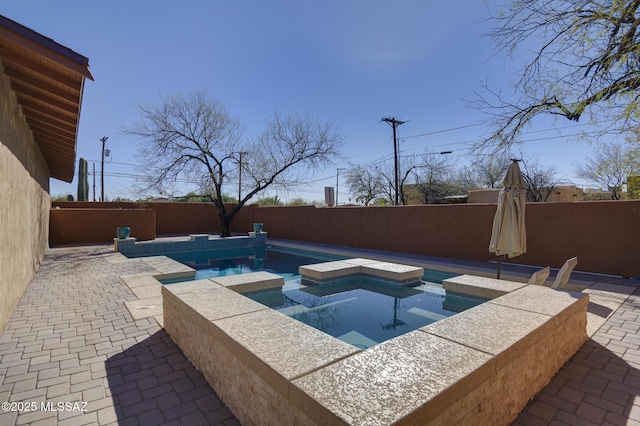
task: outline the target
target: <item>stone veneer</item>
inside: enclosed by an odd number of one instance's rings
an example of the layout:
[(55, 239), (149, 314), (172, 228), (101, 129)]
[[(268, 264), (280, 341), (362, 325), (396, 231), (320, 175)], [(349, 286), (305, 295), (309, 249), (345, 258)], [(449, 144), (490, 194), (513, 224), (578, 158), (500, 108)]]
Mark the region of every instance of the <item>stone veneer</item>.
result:
[(544, 287), (526, 286), (478, 306), (363, 351), (255, 302), (228, 288), (206, 280), (163, 286), (164, 328), (243, 424), (355, 424), (372, 425), (407, 424), (509, 424), (536, 393), (544, 387), (560, 368), (576, 352), (586, 339), (587, 306), (589, 298), (586, 294), (557, 291)]

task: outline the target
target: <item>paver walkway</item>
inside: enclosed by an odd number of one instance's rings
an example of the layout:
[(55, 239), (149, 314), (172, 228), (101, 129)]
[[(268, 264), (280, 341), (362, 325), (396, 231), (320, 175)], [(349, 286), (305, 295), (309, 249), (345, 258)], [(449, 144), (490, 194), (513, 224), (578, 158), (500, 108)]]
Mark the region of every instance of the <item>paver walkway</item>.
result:
[[(231, 425), (239, 423), (153, 317), (133, 321), (123, 302), (137, 299), (119, 276), (148, 271), (150, 267), (140, 260), (109, 264), (102, 255), (110, 250), (107, 246), (59, 248), (49, 250), (35, 277), (27, 288), (0, 340), (0, 402), (22, 402), (19, 412), (0, 409), (0, 425), (151, 425)], [(59, 406), (59, 402), (72, 404)]]
[(636, 288), (635, 292), (610, 316), (606, 322), (581, 348), (542, 391), (534, 398), (516, 420), (514, 425), (578, 425), (582, 426), (617, 425), (640, 426), (640, 289)]
[[(24, 294), (0, 340), (0, 402), (22, 403), (21, 411), (0, 411), (0, 425), (82, 425), (86, 424), (117, 425), (230, 425), (239, 423), (153, 318), (133, 320), (123, 302), (137, 299), (119, 275), (148, 272), (150, 267), (138, 259), (111, 264), (103, 257), (112, 249), (106, 246), (51, 249)], [(561, 370), (547, 387), (535, 397), (513, 424), (520, 425), (640, 425), (640, 288), (634, 292), (600, 329)], [(59, 406), (59, 402), (71, 404)]]

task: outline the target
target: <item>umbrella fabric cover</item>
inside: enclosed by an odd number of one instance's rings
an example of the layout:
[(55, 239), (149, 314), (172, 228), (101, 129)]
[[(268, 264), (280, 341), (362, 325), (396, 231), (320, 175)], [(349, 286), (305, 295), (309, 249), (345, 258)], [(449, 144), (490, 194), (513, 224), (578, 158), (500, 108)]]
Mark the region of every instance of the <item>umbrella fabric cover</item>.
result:
[(493, 223), (492, 235), (489, 247), (489, 251), (499, 256), (506, 255), (510, 258), (515, 257), (526, 252), (525, 207), (526, 200), (525, 195), (525, 187), (521, 172), (517, 162), (515, 160), (509, 167), (502, 182), (504, 187), (499, 194), (497, 211), (496, 212)]

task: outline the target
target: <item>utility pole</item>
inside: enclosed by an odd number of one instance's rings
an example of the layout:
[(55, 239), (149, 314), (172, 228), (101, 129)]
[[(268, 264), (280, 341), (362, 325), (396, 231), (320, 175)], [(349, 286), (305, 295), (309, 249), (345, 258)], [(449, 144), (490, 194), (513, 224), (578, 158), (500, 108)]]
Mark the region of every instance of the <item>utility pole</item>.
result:
[(102, 143), (102, 152), (101, 173), (101, 197), (100, 201), (103, 202), (104, 200), (104, 167), (105, 149), (105, 145), (108, 138), (107, 136), (103, 136), (100, 140)]
[(95, 162), (92, 162), (93, 170), (93, 200), (95, 203), (96, 199), (96, 177), (95, 166)]
[(398, 159), (398, 149), (396, 127), (406, 122), (400, 121), (393, 118), (382, 118), (381, 121), (385, 121), (391, 125), (393, 129), (394, 151), (394, 167), (395, 197), (395, 205), (399, 205), (399, 198)]
[(242, 158), (243, 154), (247, 154), (249, 152), (239, 152), (239, 179), (238, 198), (238, 203), (240, 203), (241, 197), (242, 176)]
[(339, 190), (338, 192), (339, 182), (339, 172), (346, 169), (342, 168), (337, 168), (336, 171), (336, 187), (335, 202), (336, 208), (338, 205), (338, 196)]

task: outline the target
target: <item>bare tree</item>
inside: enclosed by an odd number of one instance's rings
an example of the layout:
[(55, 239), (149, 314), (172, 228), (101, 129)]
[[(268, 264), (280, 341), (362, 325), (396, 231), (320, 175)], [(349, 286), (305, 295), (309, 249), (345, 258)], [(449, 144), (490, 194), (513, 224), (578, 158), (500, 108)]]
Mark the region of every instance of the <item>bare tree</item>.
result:
[(553, 192), (563, 183), (562, 179), (558, 178), (556, 169), (550, 166), (546, 167), (539, 165), (538, 160), (534, 158), (521, 161), (523, 165), (521, 169), (523, 179), (525, 183), (526, 199), (530, 202), (546, 202)]
[(452, 191), (456, 193), (451, 195), (457, 195), (466, 194), (470, 190), (478, 188), (478, 182), (477, 177), (472, 168), (463, 166), (453, 169), (450, 179)]
[(615, 1), (607, 0), (511, 0), (510, 4), (494, 16), (497, 26), (490, 34), (500, 50), (514, 54), (521, 46), (532, 53), (522, 70), (515, 87), (520, 98), (507, 100), (499, 91), (489, 90), (489, 95), (480, 97), (481, 108), (493, 111), (495, 129), (485, 143), (495, 146), (508, 146), (515, 142), (518, 134), (535, 116), (550, 115), (578, 122), (587, 113), (592, 121), (607, 125), (601, 131), (624, 132), (635, 127), (640, 113), (640, 10), (640, 0)]
[(482, 187), (489, 188), (494, 188), (501, 187), (503, 178), (508, 167), (511, 162), (510, 158), (514, 156), (504, 155), (502, 156), (490, 155), (479, 157), (473, 164), (472, 169), (477, 181)]
[[(382, 195), (392, 204), (395, 204), (395, 169), (393, 163), (388, 163), (378, 167), (378, 172), (381, 188)], [(405, 158), (400, 164), (398, 171), (398, 180), (399, 200), (401, 205), (406, 205), (408, 202), (408, 198), (405, 192), (405, 186), (415, 168), (415, 164), (412, 158)]]
[(407, 205), (410, 199), (407, 193), (406, 189), (407, 183), (412, 173), (416, 166), (414, 161), (412, 161), (407, 164), (403, 164), (403, 168), (399, 170), (399, 181), (400, 201), (401, 205)]
[(417, 188), (423, 203), (428, 204), (441, 200), (446, 196), (453, 194), (451, 180), (452, 176), (451, 164), (447, 158), (428, 151), (421, 155), (420, 162), (415, 169), (415, 176), (417, 184)]
[(382, 166), (377, 168), (377, 171), (381, 185), (381, 193), (377, 200), (379, 202), (384, 201), (385, 205), (395, 205), (395, 179), (393, 176), (393, 165), (386, 164), (388, 165)]
[(576, 167), (576, 175), (579, 177), (603, 186), (611, 193), (611, 198), (618, 201), (621, 197), (622, 185), (626, 182), (628, 177), (640, 173), (640, 154), (637, 149), (633, 149), (626, 144), (620, 143), (610, 143), (601, 145), (595, 155)]
[[(257, 140), (250, 142), (243, 138), (242, 127), (238, 120), (231, 118), (227, 110), (204, 91), (166, 96), (157, 104), (153, 104), (140, 108), (143, 120), (124, 132), (141, 138), (143, 143), (140, 150), (142, 161), (155, 167), (146, 176), (146, 186), (164, 193), (184, 181), (198, 184), (216, 206), (221, 225), (221, 236), (230, 236), (230, 226), (234, 217), (253, 196), (271, 186), (280, 185), (287, 186), (302, 182), (314, 172), (331, 161), (336, 156), (342, 139), (331, 123), (321, 123), (312, 117), (292, 115), (283, 117), (276, 113), (268, 123), (265, 131)], [(243, 181), (248, 189), (234, 207), (228, 207), (223, 200), (222, 188), (237, 169), (242, 157)]]
[(351, 193), (355, 196), (356, 202), (362, 203), (367, 206), (382, 193), (382, 183), (380, 179), (379, 169), (375, 167), (373, 169), (359, 165), (354, 165), (347, 172), (347, 176), (346, 183), (349, 187)]

